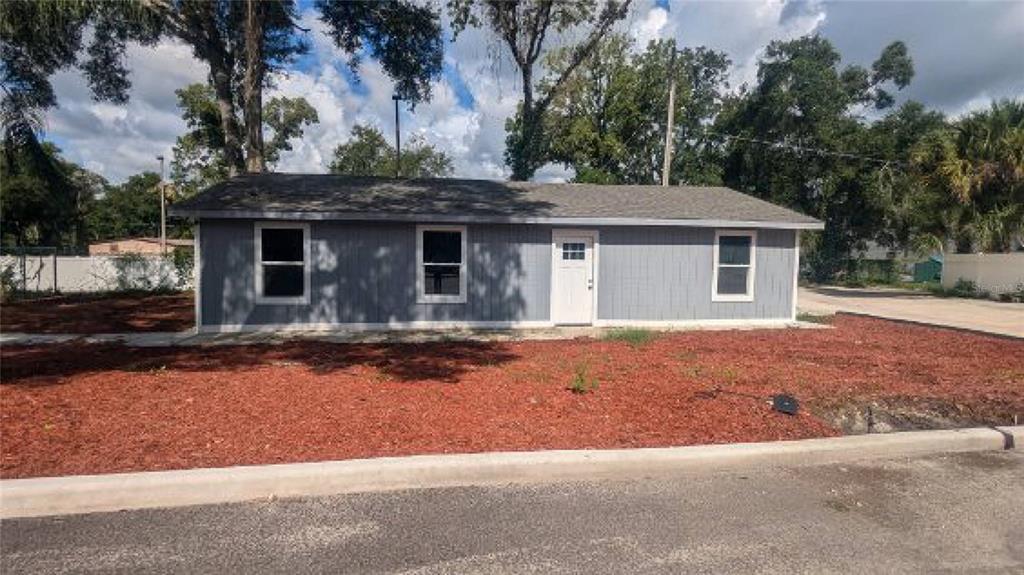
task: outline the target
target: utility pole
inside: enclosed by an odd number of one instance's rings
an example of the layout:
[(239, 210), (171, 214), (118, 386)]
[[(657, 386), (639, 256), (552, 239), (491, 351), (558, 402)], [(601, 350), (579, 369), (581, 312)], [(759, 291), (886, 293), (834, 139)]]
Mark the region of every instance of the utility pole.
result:
[(401, 155), (400, 132), (399, 102), (401, 99), (399, 95), (396, 94), (391, 97), (395, 103), (395, 127), (396, 147), (395, 170), (395, 178), (401, 178), (401, 170), (400, 161)]
[(165, 257), (167, 253), (166, 238), (166, 205), (165, 198), (164, 175), (164, 156), (161, 155), (156, 157), (160, 163), (160, 180), (158, 184), (158, 189), (160, 196), (161, 219), (160, 226), (160, 245), (162, 253)]
[(662, 179), (662, 186), (669, 186), (670, 172), (672, 159), (673, 143), (675, 84), (675, 70), (676, 52), (675, 42), (673, 41), (670, 61), (668, 73), (669, 89), (668, 96), (667, 125), (665, 137), (664, 160)]

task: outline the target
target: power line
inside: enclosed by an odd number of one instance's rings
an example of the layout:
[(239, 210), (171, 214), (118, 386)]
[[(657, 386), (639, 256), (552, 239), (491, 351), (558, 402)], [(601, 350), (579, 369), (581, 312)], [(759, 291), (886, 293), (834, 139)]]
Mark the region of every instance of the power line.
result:
[(823, 156), (831, 156), (849, 159), (853, 159), (876, 163), (888, 166), (906, 167), (905, 163), (895, 160), (891, 160), (858, 154), (805, 146), (783, 142), (765, 140), (743, 136), (739, 136), (707, 130), (703, 130), (703, 134), (729, 140), (740, 141), (773, 147), (779, 149), (784, 149), (802, 153), (810, 153)]

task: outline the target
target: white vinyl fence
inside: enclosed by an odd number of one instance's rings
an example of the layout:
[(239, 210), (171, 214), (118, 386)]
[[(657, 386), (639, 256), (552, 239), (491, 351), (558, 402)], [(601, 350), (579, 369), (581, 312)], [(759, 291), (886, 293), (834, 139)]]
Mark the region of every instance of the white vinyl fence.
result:
[(1013, 291), (1024, 284), (1024, 252), (1009, 253), (977, 254), (948, 254), (944, 256), (941, 284), (944, 288), (951, 288), (960, 280), (973, 282), (978, 289), (995, 294), (1000, 294)]
[(58, 292), (94, 292), (136, 290), (184, 289), (191, 286), (191, 274), (180, 277), (172, 259), (159, 256), (126, 255), (112, 256), (64, 256), (38, 255), (16, 256), (0, 256), (0, 271), (9, 270), (15, 287), (27, 291), (53, 291), (55, 282)]

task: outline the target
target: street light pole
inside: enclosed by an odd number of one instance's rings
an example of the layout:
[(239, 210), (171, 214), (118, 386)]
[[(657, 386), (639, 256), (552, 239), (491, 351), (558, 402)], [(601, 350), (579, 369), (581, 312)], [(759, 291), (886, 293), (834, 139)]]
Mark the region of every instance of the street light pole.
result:
[(162, 253), (165, 257), (167, 253), (166, 238), (166, 206), (164, 180), (164, 156), (156, 156), (160, 163), (160, 180), (158, 184), (158, 189), (160, 196), (161, 222), (160, 223), (160, 245)]
[(401, 99), (399, 95), (396, 94), (391, 97), (395, 103), (395, 125), (396, 147), (395, 172), (395, 178), (401, 178), (401, 170), (400, 161), (401, 155), (400, 132), (399, 102)]

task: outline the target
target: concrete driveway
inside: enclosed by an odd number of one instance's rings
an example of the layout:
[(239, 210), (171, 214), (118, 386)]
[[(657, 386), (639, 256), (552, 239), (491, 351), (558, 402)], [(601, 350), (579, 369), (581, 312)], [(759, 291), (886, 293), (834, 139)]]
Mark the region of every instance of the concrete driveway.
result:
[(801, 312), (816, 314), (830, 314), (840, 311), (858, 312), (879, 317), (967, 329), (1002, 335), (1024, 338), (1024, 304), (995, 302), (996, 301), (955, 298), (940, 298), (921, 292), (876, 288), (806, 287), (799, 290), (798, 307)]
[(627, 481), (432, 489), (3, 521), (1, 571), (5, 573), (121, 572), (130, 573), (587, 573), (919, 573), (952, 572), (1022, 573), (1024, 564), (1024, 451), (1012, 450), (791, 468), (764, 467), (747, 472), (698, 472)]

